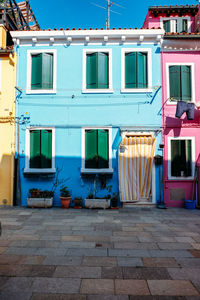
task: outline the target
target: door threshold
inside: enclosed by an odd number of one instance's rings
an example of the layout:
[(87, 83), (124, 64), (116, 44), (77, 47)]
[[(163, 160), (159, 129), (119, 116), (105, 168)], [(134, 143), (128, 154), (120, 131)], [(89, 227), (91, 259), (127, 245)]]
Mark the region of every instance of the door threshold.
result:
[(147, 202), (123, 202), (123, 207), (154, 207), (156, 206), (155, 203)]

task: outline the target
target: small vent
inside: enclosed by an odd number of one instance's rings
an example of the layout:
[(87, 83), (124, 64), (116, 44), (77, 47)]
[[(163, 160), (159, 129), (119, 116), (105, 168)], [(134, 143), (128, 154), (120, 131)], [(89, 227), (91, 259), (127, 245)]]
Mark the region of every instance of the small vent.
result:
[(170, 200), (173, 201), (184, 201), (185, 199), (185, 189), (179, 188), (174, 188), (170, 189)]

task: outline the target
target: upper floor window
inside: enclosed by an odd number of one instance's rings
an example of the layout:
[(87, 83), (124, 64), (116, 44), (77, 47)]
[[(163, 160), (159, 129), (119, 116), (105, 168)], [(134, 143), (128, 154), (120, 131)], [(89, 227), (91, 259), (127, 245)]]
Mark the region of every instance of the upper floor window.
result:
[(111, 50), (103, 50), (97, 49), (99, 50), (84, 50), (83, 55), (83, 92), (91, 93), (106, 92), (112, 92), (112, 54)]
[(55, 93), (56, 91), (56, 54), (55, 50), (48, 51), (44, 50), (40, 51), (39, 50), (36, 50), (32, 51), (28, 51), (27, 74), (27, 93)]
[(122, 49), (122, 92), (146, 92), (151, 91), (152, 87), (152, 72), (151, 53), (151, 49), (142, 49), (139, 48), (135, 49)]
[(163, 18), (161, 22), (162, 26), (164, 29), (166, 33), (172, 32), (177, 33), (186, 32), (190, 32), (190, 28), (189, 23), (190, 23), (190, 19), (189, 17), (175, 18), (171, 17), (173, 18)]
[(192, 85), (192, 65), (186, 65), (182, 64), (184, 65), (170, 65), (168, 71), (169, 69), (169, 97), (171, 100), (175, 100), (192, 101), (193, 96), (192, 93), (193, 88)]

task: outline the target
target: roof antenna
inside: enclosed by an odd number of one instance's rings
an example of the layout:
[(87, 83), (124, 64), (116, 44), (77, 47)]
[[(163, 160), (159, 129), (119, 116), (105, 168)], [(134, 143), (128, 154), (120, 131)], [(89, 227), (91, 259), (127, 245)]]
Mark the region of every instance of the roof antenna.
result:
[(110, 12), (112, 12), (120, 15), (122, 14), (116, 11), (112, 10), (111, 11), (111, 7), (114, 5), (124, 9), (126, 8), (118, 4), (113, 2), (110, 0), (105, 0), (107, 3), (107, 7), (104, 7), (100, 5), (93, 2), (91, 2), (91, 4), (96, 6), (105, 10), (107, 10), (106, 28), (106, 29), (110, 29)]

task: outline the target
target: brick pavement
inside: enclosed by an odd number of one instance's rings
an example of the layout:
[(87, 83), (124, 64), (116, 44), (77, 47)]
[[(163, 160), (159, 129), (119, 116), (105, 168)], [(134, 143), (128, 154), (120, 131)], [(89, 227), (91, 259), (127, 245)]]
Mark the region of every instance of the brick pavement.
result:
[(196, 300), (200, 299), (200, 210), (175, 209), (159, 210), (155, 208), (128, 208), (117, 210), (76, 210), (72, 209), (66, 210), (56, 208), (48, 209), (0, 208), (0, 219), (2, 223), (2, 235), (0, 239), (0, 299), (19, 300), (107, 300)]

